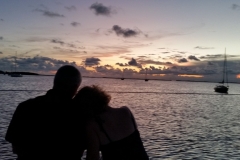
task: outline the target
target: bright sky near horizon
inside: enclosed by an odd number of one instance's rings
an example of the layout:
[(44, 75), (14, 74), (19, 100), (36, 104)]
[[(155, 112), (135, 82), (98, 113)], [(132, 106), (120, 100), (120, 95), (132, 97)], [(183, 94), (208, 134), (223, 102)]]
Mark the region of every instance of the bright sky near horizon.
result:
[(177, 79), (182, 77), (187, 78), (193, 77), (208, 80), (216, 80), (215, 78), (221, 75), (224, 50), (227, 48), (229, 76), (231, 81), (238, 81), (240, 73), (240, 24), (239, 20), (240, 16), (240, 1), (236, 0), (203, 0), (199, 1), (181, 0), (122, 0), (117, 1), (103, 0), (99, 1), (85, 0), (44, 0), (40, 1), (34, 0), (26, 0), (22, 1), (14, 0), (1, 1), (0, 10), (0, 70), (9, 70), (14, 63), (13, 57), (17, 54), (17, 65), (18, 71), (32, 71), (42, 73), (53, 73), (60, 66), (64, 64), (70, 64), (78, 66), (85, 75), (98, 75), (121, 76), (121, 70), (124, 70), (124, 75), (131, 77), (142, 77), (147, 70), (149, 76), (156, 78)]

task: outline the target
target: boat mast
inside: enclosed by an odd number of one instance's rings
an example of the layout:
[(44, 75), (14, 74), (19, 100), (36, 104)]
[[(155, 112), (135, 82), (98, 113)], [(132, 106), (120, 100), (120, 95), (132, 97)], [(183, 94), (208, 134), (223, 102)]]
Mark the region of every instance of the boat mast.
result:
[(228, 78), (227, 65), (227, 60), (226, 51), (226, 47), (225, 49), (225, 67), (226, 79), (227, 87), (228, 85)]
[(145, 79), (147, 79), (147, 68), (145, 74)]
[(14, 71), (16, 74), (16, 61), (17, 53), (16, 51), (15, 61), (14, 65), (15, 63), (15, 71)]
[(225, 76), (226, 73), (225, 72), (226, 58), (226, 47), (225, 50), (224, 58), (223, 69), (223, 77), (222, 84), (224, 84)]

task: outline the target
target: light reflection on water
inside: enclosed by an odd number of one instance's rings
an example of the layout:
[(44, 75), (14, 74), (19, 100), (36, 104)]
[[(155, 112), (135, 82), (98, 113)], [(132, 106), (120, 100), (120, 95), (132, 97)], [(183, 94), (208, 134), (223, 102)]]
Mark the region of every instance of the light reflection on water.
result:
[[(230, 84), (230, 91), (228, 95), (222, 95), (213, 92), (214, 83), (200, 83), (178, 82), (153, 81), (125, 80), (124, 81), (111, 79), (89, 79), (85, 78), (82, 85), (98, 84), (107, 90), (111, 92), (112, 98), (111, 107), (128, 106), (134, 114), (146, 149), (151, 159), (240, 159), (240, 105), (240, 85), (234, 84)], [(10, 150), (10, 145), (3, 140), (8, 124), (15, 109), (18, 103), (25, 100), (45, 93), (45, 91), (51, 88), (53, 77), (41, 77), (27, 76), (15, 79), (11, 77), (4, 76), (0, 76), (0, 90), (31, 90), (29, 91), (0, 91), (0, 159), (11, 159), (13, 156)], [(147, 93), (117, 93), (119, 92), (149, 92)], [(40, 91), (30, 91), (32, 90), (42, 90)]]

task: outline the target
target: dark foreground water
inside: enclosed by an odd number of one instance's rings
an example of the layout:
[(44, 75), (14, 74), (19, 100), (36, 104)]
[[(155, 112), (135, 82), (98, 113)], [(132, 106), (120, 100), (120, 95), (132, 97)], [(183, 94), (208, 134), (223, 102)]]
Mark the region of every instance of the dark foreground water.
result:
[[(112, 97), (111, 107), (128, 106), (134, 114), (146, 149), (151, 159), (164, 159), (168, 160), (191, 159), (212, 159), (219, 160), (240, 159), (240, 85), (236, 84), (230, 84), (230, 90), (228, 95), (220, 94), (213, 92), (214, 83), (203, 83), (163, 81), (146, 81), (134, 80), (98, 79), (84, 78), (82, 85), (98, 84), (111, 93)], [(44, 94), (52, 85), (53, 77), (47, 77), (25, 76), (20, 78), (16, 78), (0, 75), (0, 160), (13, 159), (15, 156), (11, 153), (10, 146), (4, 139), (7, 127), (14, 111), (19, 102)]]

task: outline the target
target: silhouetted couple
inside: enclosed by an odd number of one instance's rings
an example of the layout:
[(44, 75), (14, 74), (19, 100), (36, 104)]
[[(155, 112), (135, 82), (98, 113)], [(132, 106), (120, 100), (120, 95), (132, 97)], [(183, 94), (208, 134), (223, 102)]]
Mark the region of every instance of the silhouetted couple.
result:
[(109, 107), (111, 96), (97, 86), (88, 86), (84, 87), (78, 91), (82, 79), (79, 70), (72, 66), (67, 65), (60, 68), (57, 72), (54, 79), (53, 89), (49, 90), (45, 95), (30, 99), (19, 104), (10, 122), (6, 136), (6, 140), (12, 144), (13, 153), (17, 154), (19, 160), (56, 160), (63, 159), (70, 160), (81, 159), (85, 149), (87, 149), (87, 159), (92, 160), (99, 160), (99, 151), (101, 151), (103, 160), (146, 160), (148, 157), (143, 146), (134, 118), (131, 112), (127, 107), (115, 108)]

